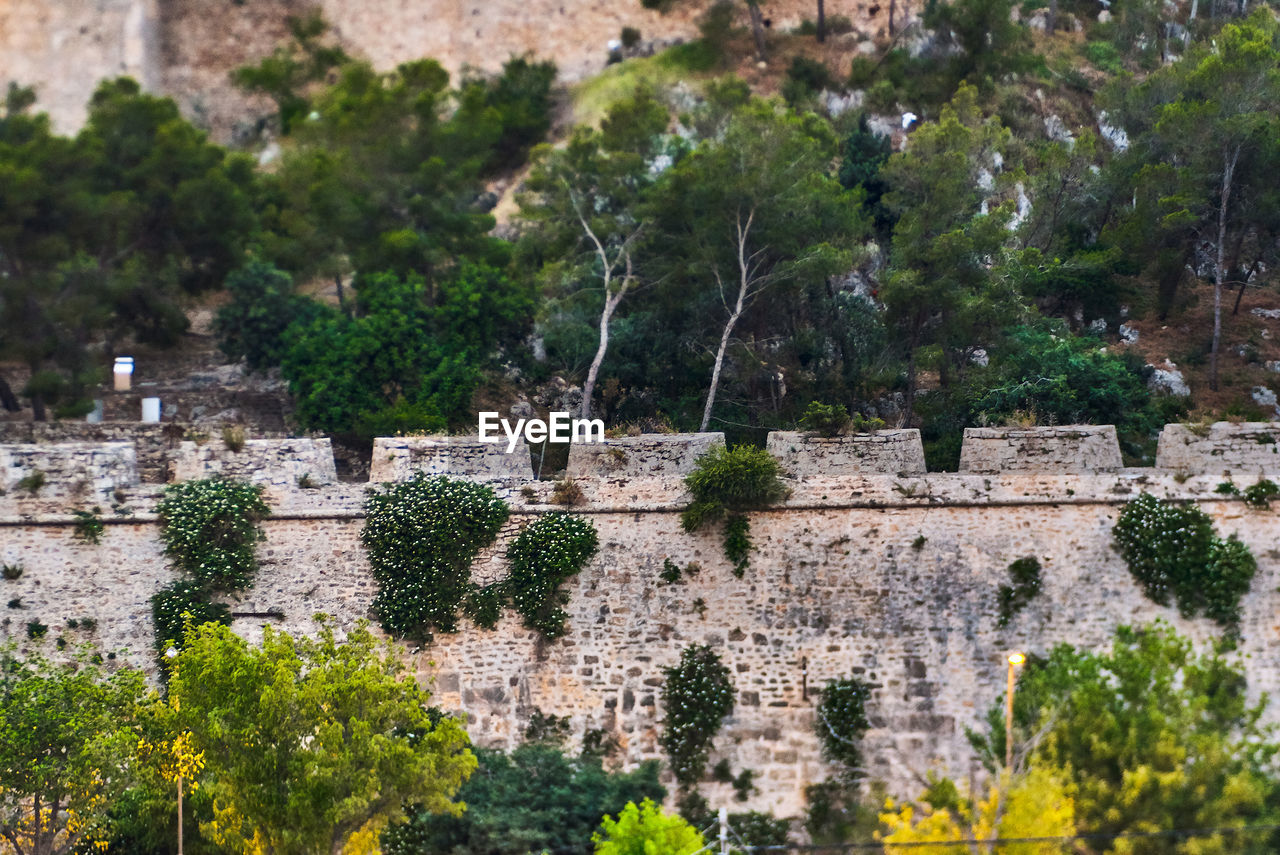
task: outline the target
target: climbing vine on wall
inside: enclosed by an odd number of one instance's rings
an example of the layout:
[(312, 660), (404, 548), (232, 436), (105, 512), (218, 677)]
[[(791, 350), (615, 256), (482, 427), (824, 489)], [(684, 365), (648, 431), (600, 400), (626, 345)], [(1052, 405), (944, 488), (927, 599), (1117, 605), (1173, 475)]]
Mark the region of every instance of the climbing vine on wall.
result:
[(683, 650), (678, 664), (664, 669), (665, 681), (662, 696), (666, 719), (660, 741), (668, 757), (674, 775), (682, 791), (691, 791), (703, 775), (714, 738), (720, 729), (724, 718), (732, 712), (734, 704), (734, 690), (729, 671), (715, 652), (705, 645), (691, 645)]
[(872, 694), (869, 684), (855, 678), (840, 678), (829, 681), (824, 688), (816, 712), (815, 727), (825, 758), (842, 766), (842, 777), (852, 781), (862, 777), (862, 764), (861, 739), (871, 726), (864, 707)]
[[(361, 533), (379, 589), (372, 607), (384, 630), (393, 635), (429, 642), (433, 631), (452, 632), (457, 631), (459, 606), (477, 589), (470, 582), (470, 565), (480, 550), (493, 542), (509, 514), (509, 507), (488, 487), (443, 476), (426, 477), (420, 474), (412, 480), (393, 485), (381, 492), (373, 491), (366, 504), (367, 521)], [(479, 603), (485, 615), (497, 618), (490, 598)]]
[(744, 575), (752, 548), (749, 520), (743, 512), (768, 506), (784, 499), (789, 491), (780, 479), (779, 463), (765, 450), (751, 446), (738, 446), (731, 449), (716, 445), (698, 459), (695, 470), (684, 480), (693, 496), (693, 501), (682, 514), (681, 523), (685, 531), (694, 532), (710, 522), (724, 520), (724, 546), (726, 558), (733, 564), (734, 574), (739, 577)]
[(239, 481), (217, 478), (183, 482), (166, 488), (164, 496), (156, 508), (166, 555), (183, 578), (155, 594), (151, 599), (154, 639), (157, 650), (164, 651), (170, 644), (182, 647), (185, 616), (189, 615), (195, 624), (212, 621), (231, 623), (227, 606), (211, 603), (211, 594), (233, 592), (249, 587), (258, 568), (257, 545), (265, 537), (259, 523), (271, 513), (262, 496), (262, 487)]
[(1042, 586), (1040, 561), (1032, 555), (1015, 560), (1008, 566), (1010, 584), (1000, 586), (998, 592), (998, 601), (999, 613), (998, 626), (1004, 627), (1038, 595)]
[(256, 544), (265, 538), (259, 524), (270, 512), (262, 497), (262, 486), (228, 479), (216, 478), (187, 481), (168, 487), (156, 510), (162, 526), (161, 536), (166, 554), (177, 569), (189, 575), (194, 582), (211, 591), (227, 592), (248, 587), (257, 568)]
[(1248, 590), (1257, 567), (1249, 548), (1232, 536), (1226, 539), (1218, 537), (1208, 516), (1195, 505), (1164, 502), (1145, 492), (1123, 508), (1113, 532), (1116, 547), (1149, 598), (1162, 606), (1174, 601), (1183, 615), (1190, 618), (1200, 613), (1233, 630), (1238, 624), (1241, 598)]
[(523, 617), (525, 626), (540, 632), (548, 639), (555, 639), (564, 633), (566, 614), (563, 608), (570, 598), (561, 585), (577, 574), (598, 549), (598, 536), (594, 525), (586, 519), (558, 512), (539, 517), (522, 530), (507, 552), (510, 574), (506, 584), (514, 607)]

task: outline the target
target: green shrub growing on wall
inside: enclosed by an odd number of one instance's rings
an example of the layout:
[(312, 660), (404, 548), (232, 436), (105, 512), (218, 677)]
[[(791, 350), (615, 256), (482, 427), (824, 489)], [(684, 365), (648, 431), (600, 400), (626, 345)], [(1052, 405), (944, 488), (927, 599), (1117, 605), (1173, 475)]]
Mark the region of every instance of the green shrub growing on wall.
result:
[(165, 553), (178, 569), (208, 592), (227, 592), (241, 590), (249, 585), (257, 568), (256, 544), (265, 537), (259, 524), (270, 512), (262, 497), (262, 487), (239, 481), (216, 478), (184, 482), (166, 487), (163, 500), (155, 507), (162, 526), (161, 533)]
[(412, 480), (390, 486), (383, 492), (372, 492), (366, 504), (367, 520), (361, 533), (379, 589), (372, 607), (384, 630), (393, 635), (429, 642), (432, 630), (451, 633), (458, 629), (458, 610), (472, 590), (469, 567), (480, 550), (492, 543), (509, 514), (509, 508), (489, 487), (441, 476), (427, 477), (420, 474)]
[(598, 536), (594, 525), (588, 520), (563, 513), (550, 513), (535, 520), (523, 529), (508, 550), (507, 556), (510, 567), (510, 575), (507, 584), (513, 606), (524, 617), (524, 626), (538, 631), (550, 640), (564, 634), (566, 614), (563, 608), (570, 596), (560, 586), (578, 573), (598, 549)]
[(1116, 547), (1149, 598), (1163, 606), (1175, 601), (1182, 615), (1190, 618), (1200, 613), (1231, 629), (1238, 623), (1240, 598), (1248, 590), (1256, 569), (1256, 561), (1247, 547), (1233, 536), (1224, 540), (1216, 535), (1210, 518), (1196, 506), (1165, 503), (1146, 492), (1123, 508), (1113, 532)]
[(729, 670), (710, 647), (703, 645), (691, 645), (683, 650), (678, 664), (664, 669), (665, 678), (662, 699), (666, 717), (661, 742), (681, 791), (691, 791), (702, 777), (714, 739), (726, 717), (733, 711), (734, 691)]
[(862, 777), (861, 739), (871, 726), (864, 707), (872, 694), (870, 685), (855, 678), (840, 678), (829, 681), (823, 690), (816, 712), (815, 725), (824, 757), (842, 767), (843, 778), (851, 781)]
[(100, 516), (101, 509), (96, 506), (90, 511), (80, 510), (73, 510), (72, 514), (75, 520), (73, 527), (73, 536), (78, 539), (91, 544), (99, 544), (104, 530), (104, 525)]
[(196, 626), (210, 621), (230, 626), (231, 616), (229, 608), (224, 604), (210, 602), (208, 592), (197, 584), (189, 581), (178, 581), (162, 589), (151, 597), (151, 605), (155, 648), (162, 654), (171, 646), (181, 648), (185, 639), (185, 621), (188, 616)]
[(789, 492), (780, 479), (780, 470), (777, 462), (766, 450), (750, 446), (738, 446), (730, 449), (716, 445), (698, 459), (695, 470), (684, 480), (693, 496), (693, 501), (682, 514), (681, 523), (685, 531), (694, 532), (707, 523), (725, 520), (725, 555), (733, 563), (735, 575), (741, 577), (747, 567), (751, 545), (748, 519), (743, 512), (771, 505), (785, 498)]
[(259, 524), (271, 512), (261, 497), (262, 487), (226, 479), (209, 479), (184, 482), (167, 487), (162, 500), (157, 506), (165, 552), (179, 573), (187, 577), (157, 592), (151, 599), (154, 645), (161, 654), (171, 645), (182, 648), (185, 622), (188, 616), (197, 625), (207, 622), (231, 624), (229, 608), (210, 601), (214, 592), (234, 592), (248, 587), (257, 569), (256, 544), (265, 538)]
[(1025, 557), (1012, 562), (1008, 568), (1011, 584), (1000, 586), (998, 593), (999, 617), (997, 626), (1004, 627), (1041, 591), (1041, 564), (1036, 557)]

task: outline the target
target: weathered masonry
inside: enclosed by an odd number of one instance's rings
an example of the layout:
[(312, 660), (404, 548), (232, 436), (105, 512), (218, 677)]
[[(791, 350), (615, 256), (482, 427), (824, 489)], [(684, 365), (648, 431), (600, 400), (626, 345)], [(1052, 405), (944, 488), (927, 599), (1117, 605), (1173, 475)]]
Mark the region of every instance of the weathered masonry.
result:
[[(803, 786), (827, 775), (813, 730), (814, 693), (831, 677), (854, 674), (875, 684), (866, 748), (873, 774), (902, 794), (915, 792), (918, 776), (934, 768), (967, 777), (972, 761), (964, 733), (1003, 692), (1004, 656), (1010, 648), (1041, 652), (1062, 641), (1094, 648), (1108, 644), (1115, 626), (1162, 618), (1203, 643), (1218, 632), (1208, 621), (1188, 621), (1146, 600), (1111, 547), (1110, 530), (1122, 505), (1142, 492), (1199, 502), (1223, 535), (1238, 533), (1259, 559), (1259, 572), (1243, 605), (1241, 654), (1254, 693), (1280, 691), (1280, 516), (1213, 491), (1228, 476), (1243, 488), (1265, 475), (1280, 481), (1279, 424), (1217, 425), (1203, 432), (1172, 424), (1162, 436), (1156, 469), (1122, 469), (1110, 428), (970, 431), (958, 473), (925, 473), (917, 434), (905, 430), (831, 440), (775, 433), (768, 444), (791, 474), (792, 495), (783, 506), (751, 515), (757, 549), (745, 579), (733, 578), (714, 529), (691, 536), (680, 529), (684, 475), (717, 435), (647, 435), (574, 448), (569, 468), (585, 498), (573, 511), (590, 517), (600, 532), (601, 552), (571, 585), (569, 632), (555, 643), (541, 642), (509, 615), (492, 631), (468, 628), (423, 650), (405, 650), (424, 678), (433, 678), (439, 704), (467, 712), (472, 737), (485, 744), (513, 745), (533, 710), (569, 716), (578, 736), (589, 726), (616, 733), (629, 762), (659, 755), (662, 671), (690, 642), (713, 644), (733, 671), (738, 703), (716, 747), (735, 767), (758, 770), (760, 792), (749, 805), (785, 815), (801, 810)], [(325, 611), (347, 626), (366, 615), (375, 590), (359, 541), (365, 485), (335, 483), (327, 439), (250, 440), (238, 454), (215, 443), (157, 448), (112, 436), (110, 442), (0, 444), (0, 563), (23, 565), (21, 578), (0, 582), (4, 601), (19, 597), (24, 608), (5, 610), (3, 632), (26, 644), (25, 623), (37, 618), (57, 630), (70, 618), (95, 617), (96, 630), (65, 630), (69, 638), (89, 638), (142, 666), (151, 663), (148, 597), (172, 578), (161, 553), (152, 509), (162, 484), (139, 482), (138, 460), (163, 458), (168, 472), (185, 478), (225, 473), (263, 482), (273, 508), (258, 582), (232, 608), (245, 612), (283, 611), (284, 619), (240, 618), (235, 628), (252, 638), (264, 623), (305, 631), (314, 612)], [(504, 540), (535, 515), (548, 512), (552, 484), (533, 480), (526, 447), (507, 457), (465, 438), (379, 439), (374, 452), (374, 479), (401, 479), (420, 469), (490, 482), (514, 509)], [(996, 593), (1012, 560), (1035, 555), (1044, 567), (1044, 592), (1004, 630), (997, 627)], [(99, 546), (74, 540), (69, 511), (98, 505), (108, 524)], [(661, 583), (658, 570), (667, 559), (701, 564), (701, 573), (676, 586)], [(502, 542), (478, 558), (475, 575), (488, 581), (505, 573)], [(46, 484), (33, 496), (17, 483), (39, 468)], [(729, 788), (707, 784), (709, 797), (728, 804)]]

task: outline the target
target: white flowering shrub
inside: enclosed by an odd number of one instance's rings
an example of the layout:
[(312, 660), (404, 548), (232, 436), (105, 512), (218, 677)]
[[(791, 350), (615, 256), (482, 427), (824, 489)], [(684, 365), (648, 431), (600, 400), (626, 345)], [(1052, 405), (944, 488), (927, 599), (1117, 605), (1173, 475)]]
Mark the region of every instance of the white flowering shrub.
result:
[(232, 592), (248, 587), (258, 567), (255, 547), (265, 537), (259, 524), (271, 512), (262, 498), (262, 486), (229, 479), (214, 478), (188, 481), (166, 487), (162, 501), (155, 507), (161, 523), (161, 539), (165, 545), (164, 554), (171, 559), (175, 567), (207, 592)]
[(480, 550), (493, 542), (509, 514), (509, 508), (490, 488), (467, 481), (440, 476), (426, 477), (420, 474), (412, 480), (392, 485), (382, 492), (372, 491), (366, 505), (367, 518), (360, 537), (368, 551), (374, 577), (380, 587), (372, 607), (385, 632), (425, 642), (431, 639), (432, 631), (457, 632), (460, 607), (475, 588), (470, 581), (470, 565)]
[(1113, 531), (1116, 547), (1148, 597), (1162, 606), (1175, 601), (1181, 613), (1188, 618), (1201, 613), (1232, 630), (1238, 624), (1240, 599), (1248, 590), (1256, 570), (1256, 562), (1247, 546), (1232, 537), (1224, 540), (1215, 534), (1211, 519), (1196, 506), (1166, 503), (1145, 492), (1123, 509)]
[(691, 645), (683, 650), (678, 665), (664, 669), (666, 679), (662, 696), (665, 720), (661, 743), (669, 759), (673, 773), (682, 790), (691, 790), (702, 777), (715, 736), (734, 706), (734, 690), (729, 670), (711, 648), (705, 645)]
[(554, 639), (564, 634), (566, 615), (563, 606), (569, 602), (569, 594), (561, 588), (563, 583), (577, 574), (598, 549), (598, 536), (594, 525), (586, 519), (557, 512), (542, 516), (524, 528), (508, 550), (507, 556), (510, 567), (510, 576), (506, 583), (513, 607), (523, 616), (525, 626), (540, 632), (548, 639)]

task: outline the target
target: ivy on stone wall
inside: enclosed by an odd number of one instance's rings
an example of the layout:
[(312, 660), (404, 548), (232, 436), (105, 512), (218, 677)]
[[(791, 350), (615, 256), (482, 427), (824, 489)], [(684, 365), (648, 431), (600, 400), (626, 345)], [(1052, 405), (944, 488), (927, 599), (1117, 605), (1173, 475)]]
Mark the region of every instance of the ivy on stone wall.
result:
[(256, 545), (265, 537), (259, 524), (271, 511), (262, 498), (262, 487), (234, 480), (217, 478), (188, 481), (167, 487), (157, 508), (164, 551), (176, 570), (185, 577), (156, 593), (151, 599), (154, 640), (157, 651), (163, 653), (170, 645), (182, 647), (186, 617), (198, 625), (205, 622), (231, 623), (228, 607), (211, 602), (211, 594), (232, 592), (248, 588), (258, 568)]
[(664, 669), (665, 681), (662, 696), (665, 720), (661, 743), (668, 757), (672, 771), (682, 791), (691, 792), (703, 775), (714, 738), (720, 729), (724, 718), (732, 712), (734, 705), (734, 690), (729, 670), (709, 645), (691, 645), (683, 650), (678, 664)]
[(524, 626), (538, 631), (549, 640), (563, 635), (567, 615), (563, 608), (570, 596), (560, 585), (577, 574), (598, 549), (598, 536), (594, 525), (588, 520), (557, 511), (538, 518), (522, 530), (506, 553), (511, 570), (507, 585), (513, 607), (524, 617)]
[[(470, 565), (480, 550), (493, 542), (509, 515), (508, 506), (489, 487), (443, 476), (428, 477), (419, 473), (414, 479), (389, 486), (384, 492), (372, 491), (366, 505), (367, 520), (361, 533), (379, 589), (372, 607), (385, 632), (425, 642), (431, 639), (432, 631), (457, 632), (459, 608), (476, 589), (470, 581)], [(475, 600), (481, 617), (497, 619), (491, 598)]]
[(174, 566), (202, 587), (211, 592), (229, 592), (248, 587), (257, 568), (256, 544), (265, 538), (259, 524), (270, 512), (262, 497), (263, 487), (235, 480), (215, 478), (188, 481), (167, 487), (162, 500), (155, 508), (162, 526), (161, 539)]
[(1032, 555), (1015, 560), (1008, 566), (1010, 584), (1000, 586), (998, 592), (999, 619), (997, 623), (999, 627), (1004, 627), (1038, 595), (1042, 586), (1040, 561)]
[(682, 514), (681, 523), (685, 531), (694, 532), (710, 522), (724, 520), (724, 546), (726, 558), (733, 564), (734, 574), (740, 578), (745, 572), (752, 548), (749, 521), (744, 512), (768, 506), (784, 499), (789, 491), (780, 479), (780, 468), (777, 461), (765, 450), (751, 446), (737, 446), (731, 449), (717, 445), (698, 458), (694, 471), (684, 480), (693, 496), (693, 501)]
[(871, 726), (864, 707), (871, 696), (871, 685), (855, 678), (840, 678), (829, 681), (824, 688), (816, 711), (815, 726), (824, 756), (832, 762), (840, 765), (843, 779), (852, 782), (863, 777), (861, 739)]
[(214, 622), (226, 625), (231, 623), (230, 610), (225, 604), (210, 602), (208, 591), (196, 583), (188, 581), (177, 581), (151, 597), (152, 619), (156, 649), (162, 653), (171, 645), (181, 647), (184, 638), (185, 624), (188, 617), (197, 626), (207, 622)]
[(1173, 600), (1185, 618), (1202, 614), (1233, 631), (1238, 624), (1241, 598), (1248, 590), (1258, 566), (1248, 547), (1233, 536), (1226, 539), (1218, 537), (1208, 516), (1194, 504), (1175, 504), (1162, 501), (1145, 492), (1123, 509), (1113, 531), (1116, 547), (1148, 597), (1157, 604), (1167, 605)]

